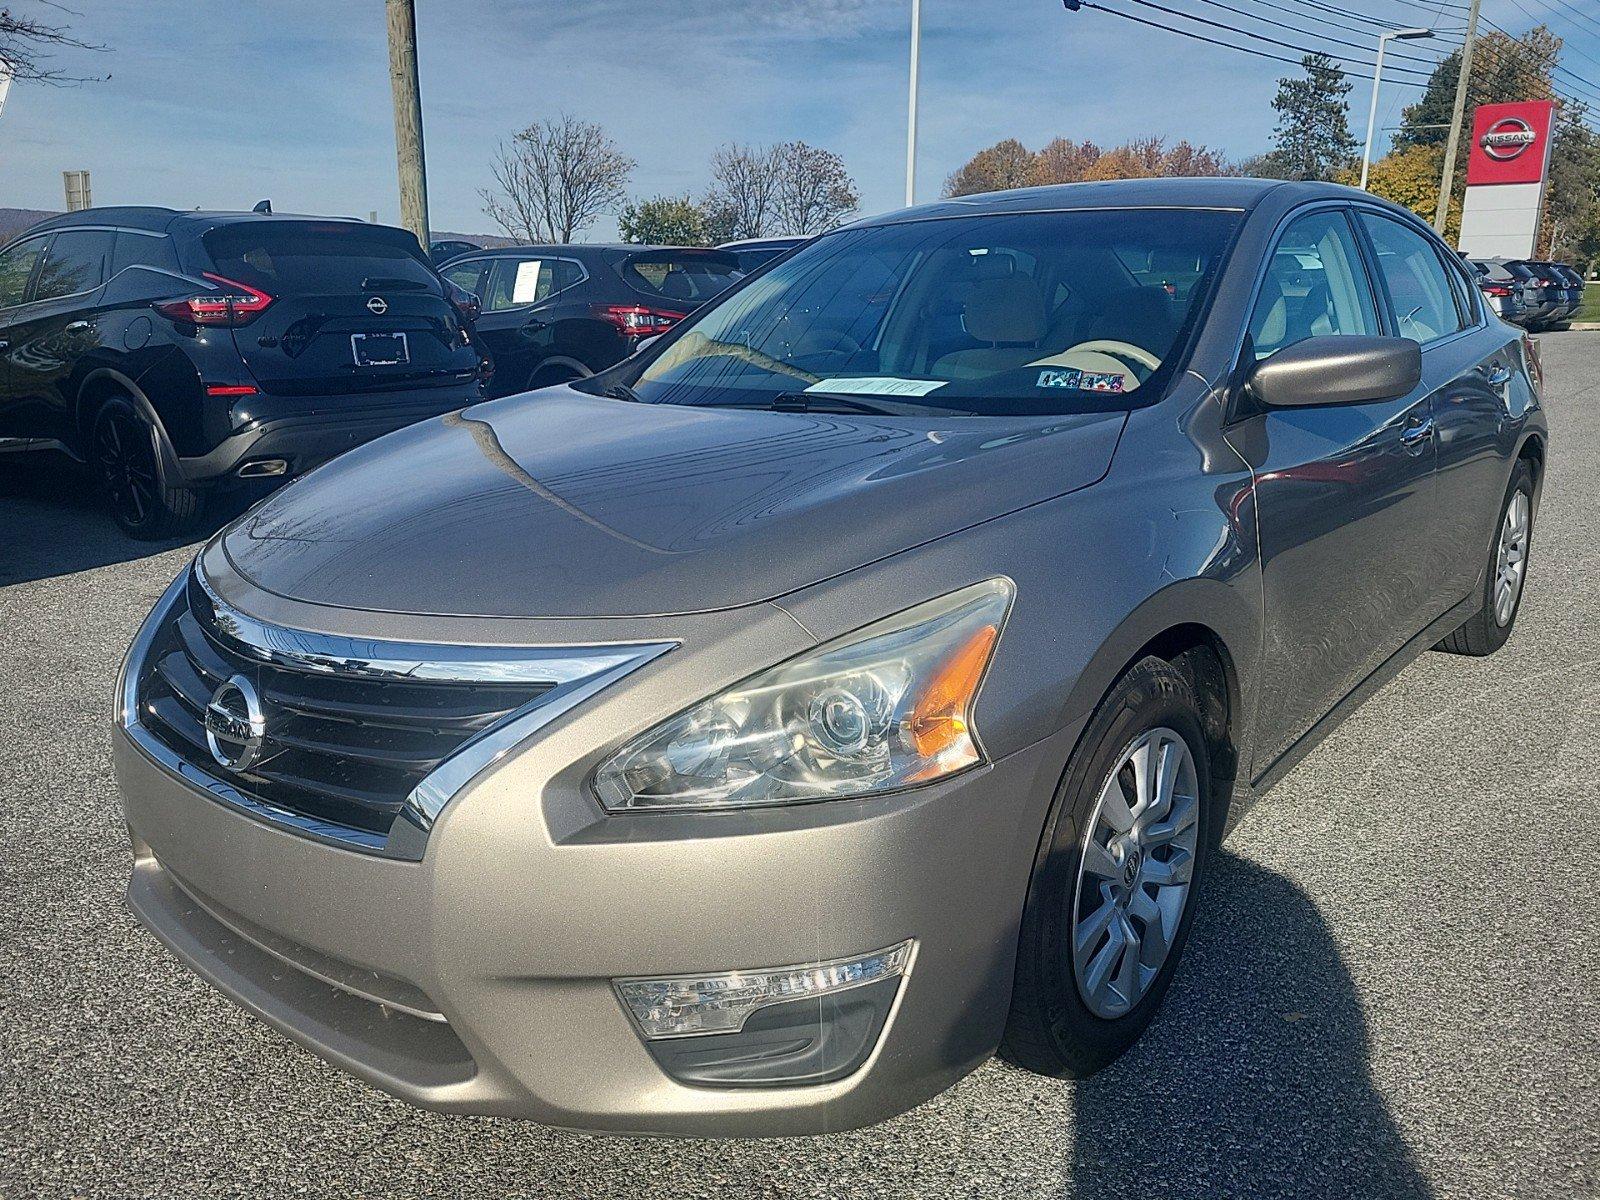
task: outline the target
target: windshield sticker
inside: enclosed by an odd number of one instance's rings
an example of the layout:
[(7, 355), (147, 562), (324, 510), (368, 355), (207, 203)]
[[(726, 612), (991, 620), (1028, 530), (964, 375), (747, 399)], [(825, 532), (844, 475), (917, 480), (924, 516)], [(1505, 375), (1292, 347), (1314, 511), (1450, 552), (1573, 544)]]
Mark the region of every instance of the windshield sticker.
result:
[(807, 387), (804, 391), (845, 394), (922, 396), (946, 385), (947, 381), (906, 379), (891, 377), (845, 377), (824, 379)]
[(1049, 369), (1040, 371), (1036, 384), (1040, 388), (1051, 388), (1074, 389), (1079, 388), (1083, 372), (1077, 369)]
[(1117, 372), (1091, 372), (1070, 368), (1055, 368), (1040, 371), (1035, 386), (1041, 388), (1072, 389), (1103, 393), (1122, 393), (1125, 389), (1127, 377)]

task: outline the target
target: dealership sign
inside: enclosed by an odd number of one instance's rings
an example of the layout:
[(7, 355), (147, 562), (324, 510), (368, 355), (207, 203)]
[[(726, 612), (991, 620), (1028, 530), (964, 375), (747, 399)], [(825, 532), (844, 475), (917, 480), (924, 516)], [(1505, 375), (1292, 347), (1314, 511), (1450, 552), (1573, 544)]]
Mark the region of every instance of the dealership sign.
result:
[(1475, 111), (1468, 158), (1467, 189), (1460, 240), (1460, 248), (1475, 257), (1530, 258), (1535, 251), (1553, 138), (1554, 101), (1532, 101), (1481, 106)]

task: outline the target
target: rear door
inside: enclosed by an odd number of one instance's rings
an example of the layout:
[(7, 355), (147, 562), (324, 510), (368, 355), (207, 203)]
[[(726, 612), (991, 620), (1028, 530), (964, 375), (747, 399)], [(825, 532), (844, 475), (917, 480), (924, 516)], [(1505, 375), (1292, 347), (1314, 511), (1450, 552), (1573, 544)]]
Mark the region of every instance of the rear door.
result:
[(98, 300), (116, 236), (110, 229), (70, 229), (54, 234), (34, 270), (31, 287), (22, 306), (11, 310), (6, 330), (0, 337), (6, 341), (4, 383), (9, 420), (24, 436), (71, 441), (77, 386), (81, 365), (100, 345)]
[[(1435, 616), (1437, 585), (1427, 564), (1437, 533), (1431, 398), (1425, 384), (1406, 396), (1360, 404), (1264, 410), (1240, 420), (1228, 438), (1254, 468), (1265, 618), (1255, 777), (1264, 775), (1339, 702)], [(1310, 337), (1371, 336), (1391, 332), (1350, 214), (1342, 206), (1317, 208), (1290, 221), (1270, 256), (1250, 320), (1247, 360), (1259, 361)]]
[(1506, 481), (1505, 460), (1513, 452), (1502, 443), (1509, 402), (1527, 403), (1526, 378), (1522, 373), (1519, 333), (1497, 322), (1485, 321), (1453, 259), (1429, 234), (1386, 214), (1363, 208), (1359, 221), (1368, 234), (1384, 296), (1399, 335), (1418, 341), (1422, 347), (1424, 387), (1432, 389), (1439, 523), (1436, 535), (1424, 546), (1410, 568), (1420, 583), (1434, 590), (1426, 615), (1429, 620), (1472, 595), (1486, 561), (1490, 532), (1498, 516)]
[(439, 277), (411, 234), (403, 230), (354, 222), (248, 219), (215, 226), (201, 237), (207, 261), (202, 272), (223, 287), (238, 283), (272, 298), (260, 315), (232, 330), (239, 353), (263, 390), (272, 394), (314, 396), (371, 394), (450, 383), (473, 375), (477, 359)]

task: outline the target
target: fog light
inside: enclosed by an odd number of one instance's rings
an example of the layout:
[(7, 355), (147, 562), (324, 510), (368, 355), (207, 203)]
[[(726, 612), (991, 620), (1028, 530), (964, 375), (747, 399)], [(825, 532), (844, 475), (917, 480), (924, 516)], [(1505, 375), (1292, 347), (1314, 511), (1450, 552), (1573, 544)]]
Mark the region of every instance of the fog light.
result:
[(909, 963), (911, 940), (864, 956), (760, 971), (740, 971), (714, 975), (614, 980), (615, 990), (644, 1037), (651, 1040), (740, 1031), (750, 1014), (769, 1006), (796, 1000), (825, 996), (904, 974)]

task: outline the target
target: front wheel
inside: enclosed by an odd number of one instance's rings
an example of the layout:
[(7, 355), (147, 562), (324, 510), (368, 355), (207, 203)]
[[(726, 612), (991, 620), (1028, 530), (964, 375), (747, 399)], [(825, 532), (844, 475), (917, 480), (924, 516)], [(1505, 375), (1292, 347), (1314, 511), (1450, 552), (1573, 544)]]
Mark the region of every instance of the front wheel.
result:
[(126, 533), (141, 540), (154, 540), (176, 535), (191, 525), (201, 509), (199, 494), (192, 489), (169, 484), (157, 448), (157, 429), (126, 397), (116, 396), (106, 401), (96, 414), (92, 430), (93, 460), (111, 515)]
[(1163, 659), (1145, 658), (1126, 673), (1094, 715), (1054, 800), (1024, 911), (1013, 998), (1000, 1054), (1017, 1065), (1047, 1075), (1084, 1077), (1108, 1064), (1132, 1045), (1152, 1019), (1171, 980), (1188, 934), (1196, 894), (1208, 862), (1214, 816), (1209, 752), (1194, 691), (1185, 675)]
[(1534, 516), (1534, 474), (1527, 459), (1519, 459), (1509, 484), (1489, 551), (1479, 610), (1460, 627), (1437, 644), (1434, 649), (1471, 656), (1485, 656), (1497, 652), (1508, 640), (1516, 619), (1525, 582)]

